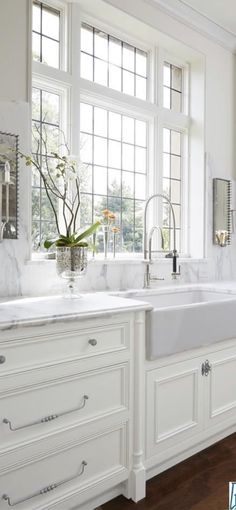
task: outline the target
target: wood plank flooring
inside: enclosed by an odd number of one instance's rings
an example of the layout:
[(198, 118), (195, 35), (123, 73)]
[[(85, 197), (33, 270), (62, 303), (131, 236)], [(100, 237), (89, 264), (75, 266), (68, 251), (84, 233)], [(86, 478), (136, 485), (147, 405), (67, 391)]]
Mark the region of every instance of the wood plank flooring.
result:
[(147, 486), (147, 495), (145, 499), (136, 504), (128, 500), (121, 496), (101, 506), (101, 510), (228, 510), (228, 481), (236, 481), (236, 434), (234, 434), (199, 453), (148, 481)]

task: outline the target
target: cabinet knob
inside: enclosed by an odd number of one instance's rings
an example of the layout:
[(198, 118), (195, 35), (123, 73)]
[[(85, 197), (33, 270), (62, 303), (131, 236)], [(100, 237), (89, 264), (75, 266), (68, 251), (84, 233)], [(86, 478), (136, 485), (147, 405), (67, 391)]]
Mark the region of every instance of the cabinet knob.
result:
[(88, 343), (92, 346), (96, 346), (97, 344), (97, 340), (95, 339), (89, 339)]
[(0, 364), (4, 364), (6, 360), (6, 357), (2, 355), (0, 355)]
[(202, 375), (207, 377), (211, 371), (212, 369), (211, 364), (210, 366), (209, 360), (206, 360), (203, 364), (202, 362), (201, 372), (202, 370)]

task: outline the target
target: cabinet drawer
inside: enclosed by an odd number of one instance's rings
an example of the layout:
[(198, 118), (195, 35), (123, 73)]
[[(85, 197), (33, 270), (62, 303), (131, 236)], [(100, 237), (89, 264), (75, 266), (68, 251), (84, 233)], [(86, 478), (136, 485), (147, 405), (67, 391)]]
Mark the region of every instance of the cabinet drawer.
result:
[(27, 332), (21, 333), (21, 337), (15, 339), (14, 337), (6, 341), (0, 342), (0, 355), (4, 357), (5, 361), (0, 366), (0, 375), (6, 371), (37, 365), (54, 363), (71, 359), (86, 358), (90, 358), (102, 354), (125, 350), (129, 349), (129, 322), (118, 321), (113, 323), (108, 322), (104, 324), (104, 319), (102, 324), (101, 321), (93, 321), (93, 327), (89, 327), (81, 329), (78, 324), (68, 331), (60, 331), (56, 332), (49, 328), (41, 332), (40, 328), (34, 328), (31, 335), (27, 337)]
[(119, 426), (117, 428), (81, 443), (74, 444), (67, 448), (59, 450), (47, 457), (23, 466), (17, 470), (13, 470), (0, 476), (0, 510), (6, 510), (8, 504), (13, 505), (17, 505), (16, 508), (20, 510), (47, 509), (52, 507), (58, 500), (63, 501), (63, 496), (67, 499), (71, 496), (84, 491), (101, 480), (113, 475), (113, 485), (115, 473), (119, 474), (123, 471), (128, 476), (125, 453), (126, 433), (126, 428)]
[(5, 396), (0, 396), (0, 446), (11, 446), (26, 440), (28, 441), (39, 436), (50, 434), (57, 430), (67, 428), (79, 422), (87, 422), (111, 413), (127, 409), (128, 364), (120, 364), (109, 368), (96, 370), (82, 374), (53, 381), (31, 388), (20, 389)]

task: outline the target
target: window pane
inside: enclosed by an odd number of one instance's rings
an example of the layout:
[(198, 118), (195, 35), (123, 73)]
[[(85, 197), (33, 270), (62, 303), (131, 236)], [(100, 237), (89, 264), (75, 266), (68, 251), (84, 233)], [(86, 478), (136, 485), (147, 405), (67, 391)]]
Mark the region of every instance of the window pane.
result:
[(89, 105), (84, 103), (81, 103), (80, 108), (80, 130), (88, 133), (92, 133), (93, 125), (93, 111), (92, 106)]
[(95, 107), (94, 110), (94, 133), (101, 136), (107, 137), (107, 110), (103, 110), (105, 109)]
[(181, 214), (181, 209), (179, 205), (174, 205), (173, 207), (174, 209), (176, 221), (176, 228), (180, 228)]
[(144, 100), (146, 99), (146, 79), (138, 76), (136, 76), (136, 97), (137, 97)]
[(44, 121), (55, 124), (59, 124), (59, 101), (60, 99), (58, 95), (44, 91), (42, 91), (42, 117), (43, 121)]
[(180, 93), (182, 90), (182, 69), (175, 66), (172, 66), (172, 88), (179, 91)]
[(171, 155), (171, 174), (172, 178), (179, 179), (181, 178), (181, 159), (180, 157)]
[(59, 41), (59, 28), (60, 16), (58, 12), (51, 9), (45, 8), (43, 6), (42, 13), (42, 31), (43, 35), (50, 37)]
[(129, 172), (123, 171), (122, 174), (122, 196), (128, 198), (133, 198), (134, 196), (134, 174), (133, 172)]
[(130, 72), (126, 71), (123, 71), (123, 92), (130, 95), (134, 95), (134, 74)]
[(163, 176), (169, 178), (170, 178), (170, 154), (163, 153)]
[(32, 116), (33, 120), (40, 120), (40, 90), (35, 88), (33, 88), (32, 91)]
[(94, 215), (95, 219), (101, 219), (102, 215), (102, 211), (108, 207), (107, 200), (107, 196), (100, 196), (94, 195)]
[(163, 89), (163, 106), (166, 108), (170, 109), (171, 99), (171, 92), (169, 88), (165, 87)]
[(182, 112), (182, 69), (176, 66), (169, 63), (165, 62), (163, 68), (163, 106), (174, 111), (178, 112)]
[(108, 35), (103, 32), (102, 32), (95, 30), (94, 37), (94, 55), (99, 58), (104, 60), (107, 61), (108, 57)]
[(124, 43), (123, 46), (123, 68), (134, 72), (134, 47)]
[(109, 67), (109, 87), (115, 90), (121, 91), (121, 69), (118, 67), (114, 65), (110, 64)]
[(92, 163), (92, 137), (91, 135), (83, 134), (81, 136), (81, 143), (80, 150), (81, 160), (85, 163)]
[(170, 179), (168, 179), (164, 178), (163, 181), (163, 192), (170, 200), (170, 190), (171, 192), (170, 186), (171, 182)]
[(102, 138), (97, 138), (99, 137), (94, 136), (94, 164), (103, 166), (107, 166), (107, 140)]
[(41, 23), (40, 6), (34, 3), (33, 6), (33, 16), (32, 27), (33, 31), (35, 31), (39, 33), (41, 32)]
[(134, 119), (130, 117), (123, 116), (122, 129), (122, 134), (124, 143), (125, 142), (132, 143), (133, 145), (134, 141)]
[(163, 148), (164, 152), (170, 153), (170, 130), (166, 128), (164, 128), (163, 131)]
[(53, 126), (43, 124), (42, 127), (42, 137), (44, 141), (45, 139), (46, 147), (43, 143), (42, 152), (44, 155), (47, 149), (47, 151), (48, 155), (51, 152), (57, 152), (59, 144), (59, 133), (58, 129)]
[(33, 2), (32, 23), (32, 52), (33, 60), (39, 61), (52, 67), (59, 68), (60, 37), (60, 12), (57, 10), (47, 6), (40, 2), (40, 3)]
[(133, 145), (123, 144), (122, 157), (122, 167), (125, 171), (126, 170), (134, 171), (134, 147)]
[(170, 87), (171, 83), (171, 71), (170, 64), (166, 63), (164, 63), (163, 74), (163, 82), (165, 86)]
[(146, 147), (147, 143), (146, 138), (146, 123), (142, 121), (136, 120), (135, 123), (135, 143), (140, 146)]
[[(81, 77), (87, 79), (92, 80), (104, 86), (107, 86), (113, 89), (142, 99), (146, 99), (147, 85), (147, 53), (103, 32), (84, 23), (83, 22), (81, 32)], [(86, 58), (85, 55), (91, 59)]]
[(108, 80), (108, 67), (107, 63), (103, 61), (96, 58), (94, 60), (94, 81), (99, 84), (106, 86), (107, 86)]
[(106, 195), (107, 193), (107, 169), (103, 167), (94, 166), (94, 192), (95, 194)]
[[(91, 180), (93, 197), (92, 204), (92, 216), (94, 222), (96, 218), (101, 218), (101, 211), (107, 208), (114, 212), (116, 218), (114, 224), (120, 226), (121, 234), (117, 236), (117, 250), (130, 251), (141, 251), (143, 221), (142, 214), (144, 201), (146, 197), (146, 135), (147, 127), (145, 122), (95, 106), (89, 105), (90, 109), (88, 115), (90, 119), (89, 124), (91, 135), (80, 134), (83, 142), (83, 136), (87, 137), (86, 158), (91, 159), (90, 174), (92, 178), (88, 177), (88, 184), (82, 189), (91, 190)], [(97, 237), (98, 249), (103, 251), (103, 236), (98, 233)], [(108, 248), (111, 250), (113, 245), (113, 235)], [(81, 106), (81, 111), (86, 118), (86, 112)], [(85, 121), (81, 123), (81, 128), (84, 124)], [(134, 143), (139, 142), (140, 146)]]
[(136, 73), (145, 77), (147, 76), (147, 54), (137, 49), (136, 52)]
[(81, 167), (80, 170), (80, 186), (81, 192), (92, 193), (92, 166), (90, 165), (83, 165), (82, 169)]
[(179, 132), (171, 130), (171, 153), (173, 154), (180, 155), (181, 153), (181, 148), (180, 144), (181, 140), (181, 135)]
[(181, 200), (181, 192), (180, 181), (177, 181), (173, 179), (171, 181), (171, 199), (172, 203), (180, 204)]
[(121, 140), (121, 115), (113, 112), (109, 112), (109, 137), (114, 139)]
[(109, 61), (117, 66), (121, 66), (121, 41), (120, 41), (117, 39), (110, 37), (109, 40)]
[(135, 195), (137, 199), (140, 199), (145, 200), (146, 198), (146, 177), (145, 175), (141, 175), (136, 173), (135, 176)]
[(48, 38), (43, 36), (42, 39), (42, 62), (49, 65), (50, 66), (55, 68), (59, 68), (59, 43)]
[[(179, 230), (181, 227), (181, 155), (181, 133), (175, 130), (165, 128), (163, 131), (163, 147), (166, 152), (163, 153), (163, 192), (171, 201), (173, 205), (176, 218), (176, 226)], [(170, 247), (173, 246), (173, 232), (168, 229), (173, 229), (173, 221), (169, 206), (163, 202), (163, 225), (168, 228), (164, 231), (165, 245), (165, 250), (170, 250)], [(181, 236), (179, 232), (178, 237), (178, 249), (181, 248), (180, 244)], [(175, 155), (175, 153), (180, 155)]]
[(137, 172), (146, 173), (146, 149), (138, 147), (136, 147), (135, 152), (135, 169)]
[(121, 194), (121, 172), (120, 170), (108, 169), (108, 194), (110, 195), (119, 196), (120, 198)]
[(110, 140), (109, 143), (109, 166), (115, 168), (121, 168), (121, 143), (119, 142)]
[(171, 108), (172, 110), (177, 112), (181, 112), (181, 93), (177, 92), (173, 90), (171, 92)]
[(90, 27), (84, 24), (81, 29), (81, 49), (82, 51), (90, 54), (91, 56), (93, 53), (93, 29)]
[(81, 77), (88, 80), (93, 80), (93, 58), (87, 54), (81, 53)]
[(82, 227), (91, 225), (92, 221), (92, 196), (81, 193), (81, 198), (80, 217), (80, 223)]
[(40, 61), (40, 35), (33, 33), (32, 36), (32, 54), (33, 60), (38, 61)]

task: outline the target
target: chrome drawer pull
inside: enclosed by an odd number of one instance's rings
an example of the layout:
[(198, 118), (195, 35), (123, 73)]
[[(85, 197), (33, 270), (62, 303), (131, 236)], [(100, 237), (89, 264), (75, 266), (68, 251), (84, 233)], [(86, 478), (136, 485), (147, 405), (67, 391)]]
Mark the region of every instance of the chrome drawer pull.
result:
[(6, 357), (4, 355), (0, 355), (0, 364), (4, 364), (6, 360)]
[(36, 493), (31, 495), (24, 499), (19, 500), (13, 503), (10, 498), (7, 494), (3, 494), (2, 496), (2, 500), (6, 501), (8, 504), (8, 506), (13, 507), (18, 505), (24, 502), (26, 502), (38, 496), (46, 494), (52, 491), (60, 486), (77, 478), (78, 477), (82, 476), (85, 470), (86, 465), (87, 467), (87, 463), (84, 459), (81, 464), (81, 469), (79, 473), (72, 477), (64, 480), (60, 482), (54, 483), (42, 489)]
[(77, 408), (58, 414), (50, 415), (39, 420), (28, 424), (16, 427), (15, 428), (11, 421), (7, 418), (4, 418), (3, 421), (4, 424), (8, 425), (9, 429), (12, 431), (16, 431), (29, 427), (52, 421), (58, 418), (69, 414), (75, 412), (84, 408), (89, 397), (88, 395), (84, 395), (83, 398), (82, 404)]
[(97, 340), (95, 339), (89, 339), (88, 343), (92, 346), (96, 346), (97, 344)]

